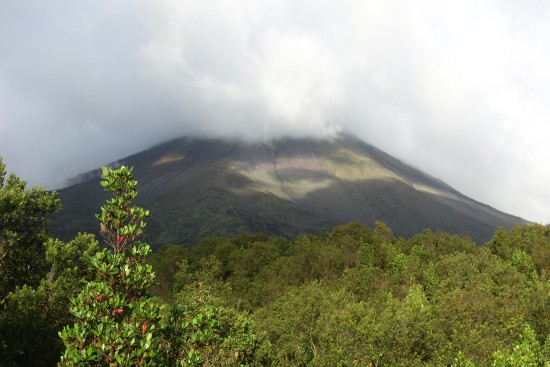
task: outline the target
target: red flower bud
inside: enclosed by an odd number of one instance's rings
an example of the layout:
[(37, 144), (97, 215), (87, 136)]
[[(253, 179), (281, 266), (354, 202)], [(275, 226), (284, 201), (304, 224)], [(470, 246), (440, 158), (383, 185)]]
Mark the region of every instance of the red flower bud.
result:
[(124, 236), (119, 236), (117, 241), (119, 244), (123, 242), (124, 240)]
[(146, 322), (144, 322), (142, 326), (142, 333), (145, 333), (148, 329), (148, 323)]
[(119, 315), (123, 313), (125, 311), (121, 308), (117, 308), (119, 309), (116, 309), (115, 313)]

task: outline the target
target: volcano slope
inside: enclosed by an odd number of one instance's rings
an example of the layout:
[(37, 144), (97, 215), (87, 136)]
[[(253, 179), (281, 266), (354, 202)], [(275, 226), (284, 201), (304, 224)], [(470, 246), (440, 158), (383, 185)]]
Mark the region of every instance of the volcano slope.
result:
[[(342, 136), (333, 140), (282, 139), (264, 143), (251, 143), (206, 139), (180, 138), (125, 158), (115, 164), (133, 166), (139, 192), (137, 203), (150, 210), (151, 216), (148, 221), (147, 239), (152, 246), (169, 243), (190, 244), (208, 235), (228, 236), (243, 233), (262, 233), (286, 236), (327, 231), (339, 224), (356, 221), (371, 227), (376, 219), (385, 222), (399, 235), (407, 236), (418, 233), (424, 229), (441, 229), (451, 233), (468, 235), (478, 243), (488, 240), (498, 226), (509, 227), (524, 220), (502, 212), (464, 196), (443, 182), (403, 163), (374, 147), (350, 136)], [(107, 197), (99, 185), (99, 169), (79, 176), (78, 182), (58, 192), (65, 208), (54, 217), (53, 234), (65, 239), (71, 238), (78, 231), (97, 233), (97, 221), (94, 216)]]

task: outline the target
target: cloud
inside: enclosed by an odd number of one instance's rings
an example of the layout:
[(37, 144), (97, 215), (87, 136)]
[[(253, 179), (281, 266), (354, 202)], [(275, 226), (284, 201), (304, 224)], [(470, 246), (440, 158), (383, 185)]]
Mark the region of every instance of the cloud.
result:
[(320, 137), (345, 130), (442, 179), (468, 195), (501, 209), (537, 221), (550, 222), (550, 174), (546, 168), (550, 155), (547, 139), (550, 134), (550, 93), (549, 6), (543, 1), (469, 0), (458, 2), (427, 0), (404, 2), (394, 0), (344, 1), (187, 1), (183, 0), (51, 1), (46, 5), (34, 0), (22, 0), (4, 4), (0, 19), (0, 151), (9, 167), (34, 184), (60, 187), (67, 178), (168, 139), (185, 134), (264, 139), (287, 135)]

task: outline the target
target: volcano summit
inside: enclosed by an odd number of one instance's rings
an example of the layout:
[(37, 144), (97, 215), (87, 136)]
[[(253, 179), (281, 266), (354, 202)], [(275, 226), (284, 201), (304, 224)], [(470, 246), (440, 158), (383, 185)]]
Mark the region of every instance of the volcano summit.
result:
[[(351, 136), (341, 136), (331, 140), (283, 139), (262, 143), (251, 143), (208, 139), (180, 138), (122, 159), (116, 163), (134, 167), (134, 174), (138, 182), (139, 198), (137, 202), (152, 213), (148, 221), (147, 240), (154, 246), (167, 243), (190, 244), (202, 237), (210, 235), (230, 235), (255, 232), (287, 236), (305, 233), (328, 231), (336, 225), (356, 220), (367, 226), (372, 226), (375, 220), (381, 220), (390, 226), (396, 234), (407, 236), (418, 233), (424, 229), (441, 229), (451, 233), (468, 235), (478, 243), (488, 240), (498, 226), (508, 227), (525, 220), (499, 211), (465, 196), (443, 182), (403, 163), (374, 147)], [(99, 170), (80, 175), (77, 183), (59, 191), (64, 208), (54, 219), (54, 234), (68, 239), (78, 231), (98, 232), (95, 216), (106, 197), (99, 185)]]

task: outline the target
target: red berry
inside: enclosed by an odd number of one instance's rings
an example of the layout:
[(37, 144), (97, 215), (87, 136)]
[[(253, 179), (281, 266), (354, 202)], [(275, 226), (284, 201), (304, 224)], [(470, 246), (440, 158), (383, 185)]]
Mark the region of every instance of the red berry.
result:
[(123, 313), (125, 311), (121, 308), (117, 308), (119, 309), (116, 309), (115, 313), (119, 315)]
[(117, 241), (119, 244), (123, 242), (124, 240), (124, 236), (119, 236)]

